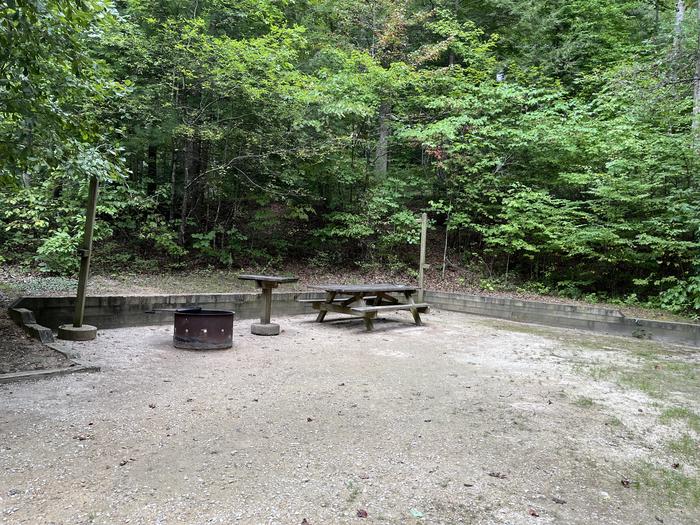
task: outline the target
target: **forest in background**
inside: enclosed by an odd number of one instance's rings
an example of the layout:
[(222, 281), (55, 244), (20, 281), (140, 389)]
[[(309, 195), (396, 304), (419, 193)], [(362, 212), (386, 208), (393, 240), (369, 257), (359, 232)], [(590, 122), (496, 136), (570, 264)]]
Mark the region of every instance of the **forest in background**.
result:
[(492, 290), (514, 281), (536, 292), (649, 305), (687, 313), (700, 312), (700, 1), (692, 0), (173, 0), (0, 0), (0, 263), (29, 265), (59, 275), (75, 274), (89, 178), (101, 180), (94, 263), (106, 268), (151, 271), (209, 265), (236, 268), (246, 264), (273, 267), (295, 260), (319, 267), (379, 266), (405, 272), (414, 267), (420, 212), (430, 213), (432, 237), (451, 264), (483, 274), (483, 286)]

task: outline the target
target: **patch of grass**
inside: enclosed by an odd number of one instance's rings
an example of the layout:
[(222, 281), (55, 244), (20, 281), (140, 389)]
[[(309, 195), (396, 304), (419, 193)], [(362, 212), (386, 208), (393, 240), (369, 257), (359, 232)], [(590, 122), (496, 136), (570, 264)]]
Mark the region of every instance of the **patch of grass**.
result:
[(612, 378), (615, 374), (615, 370), (613, 366), (592, 366), (589, 372), (592, 378), (597, 381), (606, 381)]
[(495, 329), (531, 335), (535, 335), (552, 339), (556, 339), (559, 334), (553, 330), (543, 327), (521, 323), (506, 321), (501, 321), (488, 319), (480, 321), (485, 325)]
[(692, 394), (700, 390), (699, 369), (698, 365), (676, 361), (672, 362), (665, 360), (653, 360), (649, 359), (638, 367), (626, 369), (619, 374), (618, 382), (622, 385), (642, 391), (651, 397), (665, 398), (669, 392), (682, 392), (686, 394)]
[(590, 377), (596, 381), (607, 381), (612, 379), (615, 377), (616, 371), (615, 367), (608, 364), (588, 363), (583, 363), (579, 362), (572, 366), (572, 371), (577, 374)]
[(698, 380), (698, 366), (689, 363), (679, 362), (667, 362), (659, 365), (670, 374), (672, 374), (680, 379), (694, 382)]
[(607, 425), (614, 428), (619, 428), (623, 426), (623, 422), (618, 418), (614, 416), (611, 416), (606, 422)]
[(612, 342), (604, 338), (599, 339), (578, 337), (565, 336), (558, 339), (565, 345), (566, 349), (587, 351), (588, 350), (596, 352), (609, 351), (620, 351), (625, 350), (619, 346), (618, 341)]
[(661, 388), (661, 382), (659, 378), (640, 370), (627, 370), (619, 374), (618, 379), (619, 384), (641, 391), (651, 397), (663, 398), (665, 394)]
[[(609, 381), (616, 382), (621, 386), (640, 391), (653, 398), (665, 399), (677, 392), (694, 397), (700, 394), (700, 365), (683, 361), (684, 354), (659, 347), (654, 343), (646, 343), (625, 349), (620, 344), (617, 349), (599, 345), (598, 350), (617, 350), (631, 354), (632, 360), (628, 363), (614, 364), (605, 360), (593, 359), (586, 360), (583, 354), (576, 357), (578, 361), (572, 365), (573, 372), (590, 377), (596, 381)], [(697, 432), (700, 422), (697, 418), (690, 418)]]
[(578, 398), (574, 401), (574, 405), (584, 408), (590, 408), (594, 406), (595, 405), (594, 401), (590, 398), (588, 397), (582, 396)]
[(669, 443), (669, 447), (673, 452), (681, 456), (685, 459), (692, 462), (700, 462), (700, 443), (688, 434), (685, 434), (679, 438)]
[[(574, 335), (536, 326), (494, 321), (488, 321), (490, 327), (539, 336), (555, 341), (559, 347), (551, 349), (559, 353), (562, 348), (571, 353), (569, 357), (574, 373), (587, 376), (597, 381), (610, 381), (624, 387), (642, 392), (650, 397), (663, 400), (678, 397), (700, 397), (700, 365), (687, 361), (688, 354), (687, 350), (669, 347), (654, 341), (646, 341), (605, 336), (587, 336), (580, 334)], [(601, 352), (618, 354), (620, 359), (615, 358), (614, 362), (607, 358), (600, 360)], [(700, 424), (696, 418), (692, 420), (695, 430)]]
[(678, 470), (670, 468), (662, 468), (646, 463), (638, 470), (637, 476), (641, 489), (652, 489), (653, 494), (660, 496), (663, 502), (670, 505), (684, 505), (689, 510), (700, 508), (700, 478), (687, 476), (682, 472)]
[(700, 434), (700, 416), (688, 408), (682, 407), (672, 407), (674, 408), (667, 409), (662, 412), (660, 419), (663, 423), (667, 423), (673, 420), (681, 420), (685, 421), (689, 428), (699, 434)]
[(15, 283), (0, 283), (0, 290), (4, 290), (8, 293), (23, 294), (32, 294), (34, 295), (46, 293), (54, 293), (75, 292), (77, 285), (77, 280), (72, 278), (58, 277), (35, 277), (29, 280), (19, 281)]
[(361, 489), (359, 485), (355, 485), (351, 480), (346, 483), (346, 487), (348, 488), (349, 492), (347, 499), (347, 504), (351, 504), (356, 501), (361, 492)]
[(656, 343), (651, 342), (646, 344), (638, 344), (633, 348), (631, 349), (633, 354), (637, 357), (643, 360), (658, 362), (660, 357), (670, 357), (678, 353), (661, 347)]
[(555, 341), (568, 350), (590, 350), (598, 352), (627, 352), (645, 359), (655, 360), (662, 356), (678, 355), (677, 351), (671, 350), (663, 344), (655, 341), (635, 339), (631, 338), (597, 334), (572, 333), (555, 328), (507, 321), (483, 320), (484, 324), (496, 329), (544, 337)]

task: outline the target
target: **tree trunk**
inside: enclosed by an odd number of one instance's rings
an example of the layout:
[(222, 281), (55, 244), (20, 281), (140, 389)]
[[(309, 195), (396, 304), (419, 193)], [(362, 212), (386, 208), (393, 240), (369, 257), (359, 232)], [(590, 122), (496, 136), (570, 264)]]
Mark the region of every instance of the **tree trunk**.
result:
[(683, 25), (686, 9), (685, 0), (677, 0), (673, 39), (673, 44), (671, 62), (673, 76), (676, 77), (677, 64), (680, 57), (683, 37)]
[(177, 150), (175, 141), (173, 140), (171, 161), (170, 172), (170, 199), (169, 220), (171, 221), (175, 218), (176, 194), (176, 176), (177, 154)]
[(181, 204), (180, 215), (180, 222), (178, 236), (178, 241), (181, 246), (184, 246), (184, 241), (185, 237), (187, 216), (188, 206), (188, 193), (187, 186), (189, 183), (190, 178), (189, 175), (189, 168), (185, 166), (185, 174), (183, 188), (183, 192)]
[(156, 181), (157, 175), (157, 146), (149, 145), (148, 150), (148, 155), (147, 174), (148, 178), (147, 187), (147, 195), (153, 195), (157, 187)]
[(654, 10), (655, 8), (655, 29), (658, 33), (658, 29), (660, 21), (660, 7), (659, 0), (656, 0), (655, 3)]
[(130, 168), (133, 178), (134, 181), (138, 181), (139, 172), (138, 167), (138, 154), (134, 152), (130, 155), (129, 159), (130, 163)]
[[(455, 55), (454, 50), (450, 49), (449, 54), (449, 66), (452, 67), (454, 66), (456, 59)], [(453, 12), (454, 16), (458, 16), (458, 15), (460, 0), (454, 0), (453, 8)]]
[(188, 207), (189, 188), (194, 162), (194, 142), (192, 138), (188, 138), (185, 147), (184, 170), (183, 192), (180, 213), (180, 223), (178, 239), (180, 245), (184, 247)]
[[(693, 138), (696, 151), (700, 154), (700, 31), (699, 29), (695, 61), (694, 90), (693, 118), (692, 123)], [(697, 12), (698, 22), (698, 26), (700, 29), (700, 0), (698, 0)]]
[(375, 160), (374, 164), (375, 168), (375, 173), (379, 175), (386, 175), (388, 168), (388, 144), (390, 132), (390, 124), (389, 120), (390, 116), (391, 106), (389, 102), (385, 101), (381, 103), (379, 110), (379, 136), (377, 142)]

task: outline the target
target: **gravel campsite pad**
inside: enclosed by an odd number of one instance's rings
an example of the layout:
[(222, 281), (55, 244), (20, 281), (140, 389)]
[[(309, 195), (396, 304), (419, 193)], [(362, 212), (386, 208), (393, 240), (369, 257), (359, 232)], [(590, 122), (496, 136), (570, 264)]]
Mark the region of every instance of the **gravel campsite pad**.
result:
[(377, 323), (375, 332), (366, 333), (360, 320), (313, 324), (311, 315), (279, 319), (284, 331), (276, 338), (251, 336), (248, 321), (235, 321), (233, 350), (202, 352), (177, 350), (171, 347), (171, 326), (103, 330), (93, 343), (61, 343), (103, 372), (0, 386), (0, 462), (0, 520), (5, 523), (202, 523), (330, 524), (334, 523), (615, 524), (647, 523), (688, 524), (700, 522), (698, 354), (685, 349), (629, 339), (612, 338), (434, 311), (425, 317), (426, 327), (415, 327), (399, 314)]

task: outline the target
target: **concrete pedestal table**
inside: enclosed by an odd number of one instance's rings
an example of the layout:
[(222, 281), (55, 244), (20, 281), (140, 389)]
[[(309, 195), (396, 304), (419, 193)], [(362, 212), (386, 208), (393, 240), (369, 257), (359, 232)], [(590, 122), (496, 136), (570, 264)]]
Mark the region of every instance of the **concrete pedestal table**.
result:
[(280, 325), (270, 322), (271, 315), (272, 293), (272, 289), (277, 287), (283, 283), (292, 283), (298, 281), (298, 278), (292, 277), (253, 275), (244, 274), (238, 277), (242, 280), (251, 280), (256, 282), (256, 286), (262, 290), (263, 308), (261, 316), (260, 323), (255, 323), (251, 325), (251, 333), (255, 335), (267, 335), (265, 336), (279, 335), (280, 331)]

